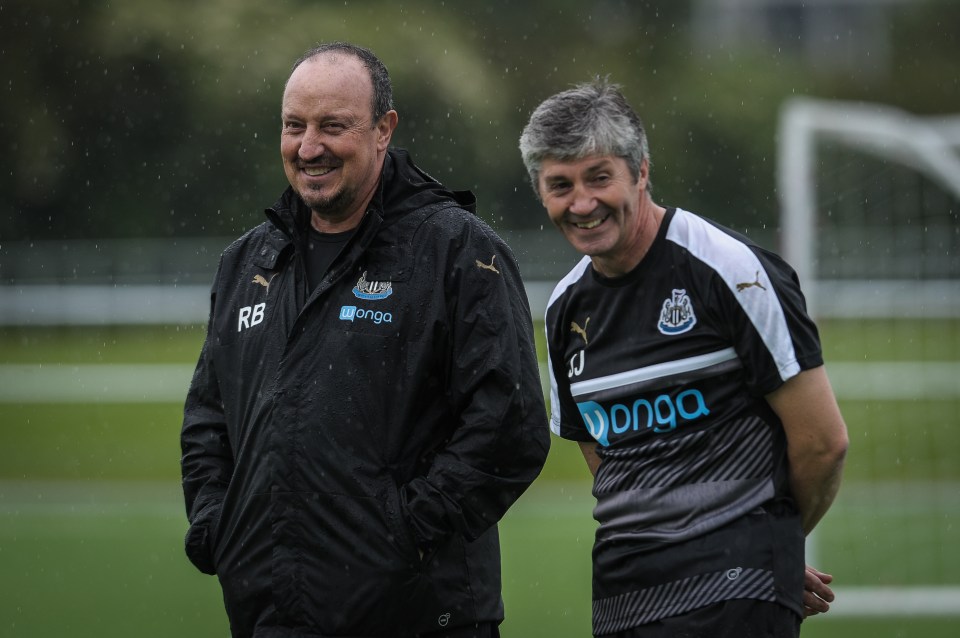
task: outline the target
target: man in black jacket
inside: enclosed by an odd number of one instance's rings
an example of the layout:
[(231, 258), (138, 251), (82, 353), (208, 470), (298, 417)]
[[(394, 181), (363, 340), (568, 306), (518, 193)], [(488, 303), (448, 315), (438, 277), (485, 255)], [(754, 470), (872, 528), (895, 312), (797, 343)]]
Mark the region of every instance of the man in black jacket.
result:
[(529, 309), (514, 257), (504, 242), (472, 213), (475, 201), (469, 192), (451, 192), (415, 166), (404, 151), (388, 148), (397, 120), (387, 70), (369, 50), (337, 42), (309, 50), (294, 66), (283, 95), (281, 153), (290, 187), (267, 213), (268, 219), (224, 250), (213, 287), (208, 332), (187, 398), (181, 439), (183, 485), (190, 527), (186, 537), (186, 554), (202, 572), (218, 575), (234, 636), (496, 636), (503, 616), (497, 522), (540, 472), (549, 444)]

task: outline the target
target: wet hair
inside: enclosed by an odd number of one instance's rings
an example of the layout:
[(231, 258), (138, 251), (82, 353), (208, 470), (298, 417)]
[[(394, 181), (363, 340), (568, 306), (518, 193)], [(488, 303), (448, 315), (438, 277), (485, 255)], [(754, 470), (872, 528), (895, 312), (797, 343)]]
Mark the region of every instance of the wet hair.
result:
[(627, 101), (617, 84), (610, 83), (608, 78), (598, 78), (549, 97), (534, 110), (520, 137), (519, 147), (535, 193), (539, 196), (538, 184), (542, 163), (546, 159), (565, 161), (577, 160), (593, 155), (618, 157), (625, 160), (635, 180), (639, 179), (640, 168), (644, 159), (649, 160), (648, 142), (642, 121)]
[(374, 124), (380, 120), (386, 113), (394, 108), (393, 103), (392, 84), (387, 69), (380, 59), (369, 49), (346, 42), (337, 41), (318, 45), (307, 51), (294, 62), (291, 69), (291, 75), (301, 64), (318, 56), (326, 54), (344, 54), (352, 56), (358, 59), (368, 71), (373, 89), (372, 104), (371, 110)]

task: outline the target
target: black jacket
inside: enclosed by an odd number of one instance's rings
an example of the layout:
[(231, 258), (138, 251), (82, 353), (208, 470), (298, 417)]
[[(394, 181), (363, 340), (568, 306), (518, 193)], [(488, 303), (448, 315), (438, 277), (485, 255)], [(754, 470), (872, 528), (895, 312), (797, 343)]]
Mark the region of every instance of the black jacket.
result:
[(311, 213), (290, 189), (267, 214), (269, 220), (245, 234), (223, 252), (213, 288), (208, 332), (188, 394), (181, 438), (183, 485), (190, 527), (186, 540), (187, 555), (201, 571), (219, 575), (233, 635), (399, 636), (503, 618), (497, 521), (540, 472), (549, 444), (529, 309), (515, 260), (506, 244), (472, 213), (473, 195), (450, 192), (414, 166), (405, 151), (389, 151), (378, 191), (357, 231), (315, 290), (309, 291), (300, 249)]

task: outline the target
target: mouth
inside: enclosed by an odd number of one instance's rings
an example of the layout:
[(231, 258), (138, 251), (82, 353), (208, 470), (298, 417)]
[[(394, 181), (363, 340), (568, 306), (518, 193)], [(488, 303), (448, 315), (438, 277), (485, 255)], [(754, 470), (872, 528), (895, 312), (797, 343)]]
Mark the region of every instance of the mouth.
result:
[(583, 222), (574, 222), (573, 225), (580, 229), (585, 230), (589, 230), (597, 227), (605, 221), (606, 217), (601, 217), (603, 218), (599, 218)]
[(327, 174), (333, 171), (336, 167), (326, 167), (308, 166), (304, 166), (301, 170), (309, 176), (313, 177), (322, 176)]

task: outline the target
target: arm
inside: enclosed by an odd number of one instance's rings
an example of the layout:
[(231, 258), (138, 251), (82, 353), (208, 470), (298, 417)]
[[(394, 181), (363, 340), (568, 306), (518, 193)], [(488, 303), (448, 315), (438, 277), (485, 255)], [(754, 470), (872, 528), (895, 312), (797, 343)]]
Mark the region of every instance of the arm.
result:
[(211, 321), (186, 400), (181, 435), (181, 459), (182, 483), (187, 515), (190, 525), (185, 538), (185, 550), (189, 559), (202, 573), (215, 574), (213, 550), (222, 504), (233, 470), (233, 456), (227, 433), (225, 417), (209, 344), (212, 325)]
[(791, 487), (799, 509), (804, 533), (809, 534), (830, 507), (839, 489), (848, 442), (847, 431), (824, 368), (822, 366), (799, 373), (765, 398), (780, 419), (786, 434)]
[[(455, 301), (449, 316), (451, 332), (448, 401), (456, 410), (457, 424), (448, 440), (439, 448), (426, 472), (400, 487), (404, 509), (421, 551), (437, 545), (454, 532), (472, 541), (494, 526), (541, 471), (549, 446), (549, 435), (528, 302), (512, 255), (503, 243), (486, 243), (475, 255), (471, 250), (463, 251), (462, 271), (447, 295)], [(476, 266), (476, 261), (496, 266), (496, 271)]]

